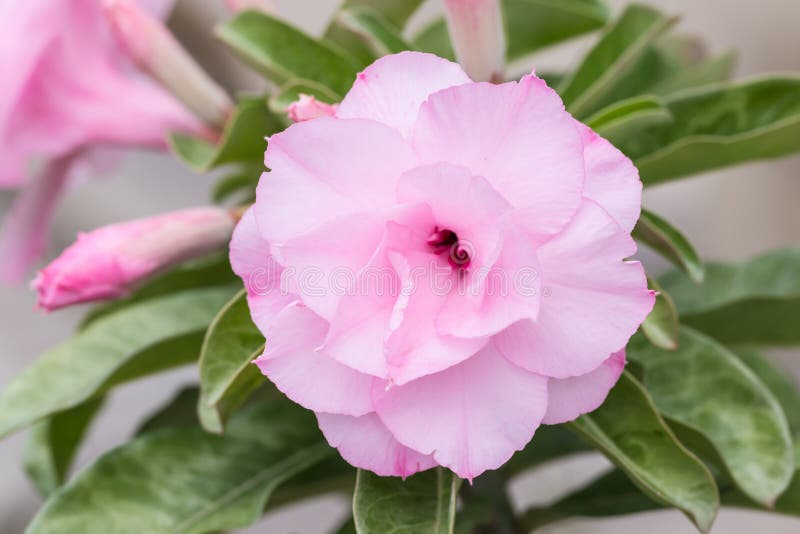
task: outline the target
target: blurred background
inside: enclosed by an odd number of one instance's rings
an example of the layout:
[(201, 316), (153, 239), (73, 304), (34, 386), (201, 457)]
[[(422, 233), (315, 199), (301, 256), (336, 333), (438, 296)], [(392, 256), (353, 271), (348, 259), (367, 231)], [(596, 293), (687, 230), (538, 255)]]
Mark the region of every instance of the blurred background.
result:
[[(644, 196), (644, 205), (669, 219), (689, 236), (705, 260), (741, 260), (774, 248), (800, 245), (800, 155), (782, 160), (752, 164), (648, 189)], [(59, 209), (50, 253), (52, 257), (73, 241), (77, 232), (112, 222), (208, 202), (208, 191), (214, 176), (197, 176), (168, 156), (138, 153), (129, 155), (110, 176), (86, 184), (70, 193)], [(667, 13), (681, 16), (680, 31), (703, 35), (712, 53), (733, 49), (738, 52), (737, 77), (748, 77), (761, 72), (800, 71), (800, 2), (793, 0), (732, 1), (728, 0), (646, 0)], [(35, 296), (27, 287), (0, 287), (0, 389), (43, 351), (69, 336), (85, 309), (69, 309), (46, 316), (34, 310)], [(170, 398), (180, 386), (194, 381), (196, 370), (191, 367), (117, 388), (93, 427), (77, 461), (78, 468), (127, 439), (140, 419)], [(262, 81), (237, 64), (209, 34), (213, 24), (227, 15), (220, 0), (180, 0), (169, 25), (212, 74), (230, 89), (263, 87)], [(20, 461), (26, 435), (22, 433), (0, 442), (0, 534), (21, 534), (41, 502), (23, 473)], [(586, 454), (560, 466), (545, 466), (514, 485), (513, 502), (522, 508), (535, 504), (546, 504), (608, 468), (608, 463), (596, 454)], [(295, 533), (312, 534), (329, 532), (345, 518), (350, 503), (344, 498), (327, 497), (278, 511), (245, 533)], [(696, 531), (678, 511), (663, 511), (622, 518), (566, 521), (540, 530), (549, 534), (612, 533), (684, 534)], [(772, 534), (800, 533), (800, 520), (724, 508), (712, 531), (717, 534), (762, 532)], [(337, 0), (276, 0), (279, 15), (313, 34), (320, 34), (337, 5)], [(530, 65), (542, 71), (574, 62), (592, 41), (584, 39), (538, 55)], [(800, 381), (800, 352), (773, 350), (772, 354)], [(417, 26), (441, 9), (438, 0), (431, 1), (413, 19)], [(641, 255), (650, 270), (661, 271), (667, 266), (658, 258), (645, 252)], [(0, 192), (0, 212), (5, 213), (11, 196)], [(607, 0), (616, 13), (629, 1)]]

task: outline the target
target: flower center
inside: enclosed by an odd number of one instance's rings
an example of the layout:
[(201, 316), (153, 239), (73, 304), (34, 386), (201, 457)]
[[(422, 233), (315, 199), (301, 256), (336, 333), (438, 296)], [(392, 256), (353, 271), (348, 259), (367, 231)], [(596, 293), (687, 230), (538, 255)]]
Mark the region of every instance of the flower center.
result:
[(454, 231), (447, 229), (441, 229), (437, 226), (427, 239), (427, 243), (436, 255), (441, 255), (446, 253), (449, 264), (456, 269), (465, 269), (469, 266), (471, 259), (470, 253), (467, 247), (460, 243), (457, 235)]

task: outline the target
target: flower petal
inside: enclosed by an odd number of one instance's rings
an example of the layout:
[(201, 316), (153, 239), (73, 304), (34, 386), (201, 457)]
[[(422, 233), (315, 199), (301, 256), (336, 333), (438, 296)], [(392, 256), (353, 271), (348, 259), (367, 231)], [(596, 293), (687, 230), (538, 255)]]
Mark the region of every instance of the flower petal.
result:
[(336, 114), (341, 118), (361, 118), (375, 120), (398, 130), (404, 137), (408, 136), (416, 120), (420, 105), (433, 93), (442, 89), (471, 82), (459, 65), (428, 53), (412, 52), (402, 52), (380, 58), (358, 75), (356, 82), (340, 104)]
[(430, 455), (424, 455), (404, 446), (397, 441), (374, 413), (367, 414), (357, 418), (341, 415), (316, 413), (320, 428), (331, 446), (337, 448), (344, 459), (353, 466), (371, 471), (381, 476), (397, 476), (406, 477), (420, 471), (435, 467), (436, 463)]
[(425, 454), (432, 454), (438, 463), (451, 469), (462, 477), (471, 479), (486, 470), (498, 468), (531, 439), (545, 413), (547, 404), (547, 379), (520, 368), (505, 360), (490, 342), (482, 351), (463, 362), (442, 372), (420, 378), (407, 384), (375, 392), (376, 411), (391, 433), (403, 444)]
[(602, 404), (610, 391), (621, 375), (625, 365), (625, 352), (623, 350), (613, 354), (596, 369), (584, 375), (561, 379), (550, 379), (548, 383), (548, 407), (542, 424), (558, 424), (573, 420), (583, 414), (592, 412)]
[(542, 281), (542, 299), (537, 319), (519, 321), (496, 336), (495, 340), (500, 351), (513, 362), (530, 371), (551, 377), (563, 378), (585, 374), (595, 369), (612, 353), (622, 349), (654, 305), (654, 293), (648, 290), (644, 270), (639, 262), (622, 261), (636, 252), (636, 244), (599, 205), (587, 198), (575, 217), (563, 232), (538, 249)]

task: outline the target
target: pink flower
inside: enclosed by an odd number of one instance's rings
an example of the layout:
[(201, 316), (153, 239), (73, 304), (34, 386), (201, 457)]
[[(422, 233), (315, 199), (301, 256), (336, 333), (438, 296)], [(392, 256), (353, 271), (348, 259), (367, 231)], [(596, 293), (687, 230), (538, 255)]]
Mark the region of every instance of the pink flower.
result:
[(334, 116), (338, 105), (333, 105), (327, 104), (318, 100), (313, 96), (300, 93), (298, 100), (290, 104), (287, 108), (287, 113), (290, 120), (294, 122), (301, 122), (325, 116)]
[(458, 65), (428, 54), (408, 52), (381, 58), (361, 74), (333, 117), (298, 123), (271, 137), (256, 202), (239, 223), (231, 243), (231, 262), (247, 286), (252, 317), (268, 339), (266, 351), (255, 363), (289, 398), (315, 412), (327, 439), (351, 464), (384, 475), (407, 475), (439, 464), (468, 479), (500, 466), (530, 441), (538, 425), (564, 422), (598, 407), (622, 371), (626, 343), (655, 302), (639, 262), (626, 261), (637, 249), (629, 234), (639, 215), (641, 186), (636, 169), (618, 150), (567, 114), (558, 95), (533, 75), (505, 84), (473, 83)]
[(225, 4), (231, 12), (237, 12), (245, 10), (259, 10), (268, 13), (274, 13), (275, 9), (274, 0), (224, 0)]
[(195, 208), (107, 226), (79, 236), (76, 242), (65, 250), (56, 260), (39, 272), (32, 284), (38, 293), (40, 307), (48, 311), (79, 303), (116, 298), (126, 295), (143, 280), (178, 263), (203, 256), (225, 247), (231, 236), (235, 222), (233, 216), (225, 210), (217, 208)]
[(498, 81), (502, 79), (505, 60), (505, 33), (501, 11), (500, 0), (444, 0), (445, 12), (449, 31), (458, 61), (464, 68), (467, 74), (477, 81)]
[[(111, 31), (101, 0), (28, 0), (0, 2), (0, 69), (4, 73), (0, 93), (0, 187), (25, 188), (9, 214), (0, 241), (0, 279), (19, 280), (42, 252), (52, 211), (68, 177), (74, 175), (75, 167), (98, 147), (131, 146), (167, 149), (167, 133), (175, 130), (207, 136), (208, 129), (168, 93), (138, 71)], [(27, 170), (33, 160), (51, 161), (28, 189)], [(144, 5), (163, 15), (171, 2), (148, 0)], [(51, 199), (43, 204), (37, 200), (44, 197)]]

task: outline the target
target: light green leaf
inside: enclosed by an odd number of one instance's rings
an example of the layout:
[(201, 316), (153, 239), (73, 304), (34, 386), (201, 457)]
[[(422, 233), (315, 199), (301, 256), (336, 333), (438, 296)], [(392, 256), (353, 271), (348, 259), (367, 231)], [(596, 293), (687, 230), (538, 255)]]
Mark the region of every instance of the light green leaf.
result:
[[(226, 420), (265, 380), (251, 362), (264, 350), (264, 337), (251, 320), (246, 291), (243, 289), (222, 308), (208, 329), (202, 348), (199, 360), (201, 392), (200, 406), (201, 420), (207, 431), (220, 432)], [(210, 410), (217, 415), (216, 422), (212, 417), (204, 410)]]
[(719, 496), (712, 476), (703, 464), (677, 440), (671, 430), (661, 418), (643, 387), (627, 371), (622, 376), (601, 407), (590, 414), (582, 416), (570, 424), (578, 433), (607, 456), (616, 465), (646, 494), (658, 502), (679, 509), (703, 532), (708, 532), (715, 517), (719, 504)]
[(681, 232), (664, 219), (646, 209), (642, 209), (640, 217), (632, 233), (633, 237), (652, 248), (685, 272), (695, 284), (702, 284), (705, 274), (705, 268), (694, 248)]
[(658, 347), (667, 350), (675, 350), (678, 346), (678, 338), (679, 330), (678, 315), (674, 303), (668, 293), (661, 288), (656, 281), (648, 277), (648, 287), (658, 293), (653, 310), (646, 318), (641, 326), (642, 332), (649, 341)]
[(698, 287), (689, 281), (682, 273), (675, 271), (668, 273), (659, 280), (662, 285), (673, 297), (682, 322), (708, 334), (726, 344), (797, 345), (800, 341), (800, 249), (789, 249), (769, 253), (740, 264), (710, 263), (706, 265), (706, 276), (703, 285)]
[(422, 4), (425, 0), (345, 0), (342, 6), (342, 10), (353, 9), (357, 9), (363, 7), (368, 7), (379, 13), (389, 22), (397, 28), (402, 30), (411, 17)]
[(322, 85), (310, 80), (295, 79), (282, 86), (269, 100), (269, 106), (273, 113), (282, 117), (286, 116), (288, 106), (299, 99), (301, 94), (306, 94), (314, 97), (323, 102), (331, 104), (338, 103), (339, 97), (334, 92)]
[(294, 78), (312, 79), (329, 88), (341, 98), (353, 84), (358, 69), (354, 61), (342, 51), (328, 43), (317, 40), (289, 25), (264, 13), (253, 11), (245, 11), (219, 27), (216, 32), (218, 37), (245, 60), (277, 84), (283, 84)]
[(412, 43), (415, 49), (426, 52), (431, 53), (443, 58), (455, 61), (455, 55), (445, 20), (441, 18), (433, 20), (412, 37)]
[(615, 85), (634, 67), (653, 41), (675, 22), (650, 7), (635, 4), (628, 7), (618, 20), (585, 57), (572, 76), (565, 80), (559, 92), (568, 110), (578, 118), (586, 117), (606, 104), (605, 99), (615, 90)]
[(268, 110), (266, 97), (260, 96), (240, 97), (237, 107), (227, 123), (220, 139), (216, 145), (210, 143), (206, 140), (174, 132), (170, 137), (170, 143), (176, 154), (188, 165), (198, 172), (205, 172), (223, 165), (235, 163), (250, 163), (261, 164), (266, 150), (266, 137), (283, 129), (283, 124)]
[(675, 120), (640, 131), (640, 135), (625, 140), (617, 146), (636, 163), (645, 185), (652, 185), (682, 177), (753, 160), (779, 157), (800, 151), (800, 100), (796, 97), (800, 90), (800, 76), (774, 76), (755, 79), (743, 82), (719, 84), (673, 94), (664, 100)]
[(334, 454), (317, 430), (313, 415), (284, 399), (275, 399), (239, 413), (232, 421), (224, 437), (206, 434), (200, 428), (172, 428), (144, 435), (104, 456), (56, 493), (39, 512), (27, 530), (27, 534), (141, 534), (167, 534), (212, 532), (242, 528), (258, 520), (272, 492), (286, 481)]
[(661, 413), (703, 436), (713, 447), (736, 485), (752, 499), (769, 506), (788, 485), (795, 468), (789, 426), (779, 404), (762, 382), (735, 356), (713, 340), (687, 327), (681, 327), (678, 350), (667, 352), (648, 344), (633, 342), (628, 345), (628, 357), (644, 367), (644, 383)]
[(448, 470), (439, 467), (413, 476), (405, 480), (397, 477), (381, 477), (364, 470), (358, 470), (353, 506), (356, 531), (360, 534), (383, 534), (389, 532), (415, 534), (449, 534), (453, 532), (458, 489), (462, 481)]
[(241, 204), (251, 203), (255, 201), (255, 190), (264, 168), (254, 167), (248, 169), (246, 168), (223, 177), (214, 185), (211, 194), (211, 198), (212, 202), (219, 204), (223, 203), (234, 197), (236, 203)]
[(63, 484), (85, 434), (103, 402), (103, 397), (97, 397), (80, 404), (73, 408), (57, 413), (33, 427), (25, 448), (23, 461), (26, 472), (41, 495), (46, 498)]
[(711, 58), (680, 70), (671, 76), (655, 84), (650, 90), (655, 94), (665, 96), (676, 92), (725, 81), (731, 77), (736, 61), (736, 54), (728, 52), (717, 57)]
[(624, 142), (628, 137), (637, 135), (643, 129), (672, 120), (671, 114), (661, 99), (651, 95), (646, 95), (623, 100), (608, 106), (598, 111), (585, 121), (591, 128), (614, 145)]
[(414, 48), (405, 41), (399, 31), (392, 24), (382, 17), (380, 13), (369, 7), (342, 9), (337, 16), (337, 21), (343, 27), (361, 39), (376, 57), (410, 50)]
[(790, 371), (782, 368), (776, 363), (772, 361), (759, 350), (752, 347), (731, 347), (732, 352), (752, 371), (770, 391), (781, 406), (786, 417), (793, 436), (800, 439), (800, 391)]
[(229, 287), (194, 290), (145, 301), (96, 320), (76, 336), (47, 352), (8, 384), (0, 394), (0, 436), (6, 435), (55, 413), (72, 408), (119, 383), (190, 362), (197, 358), (203, 333), (217, 311), (230, 297), (233, 292)]

